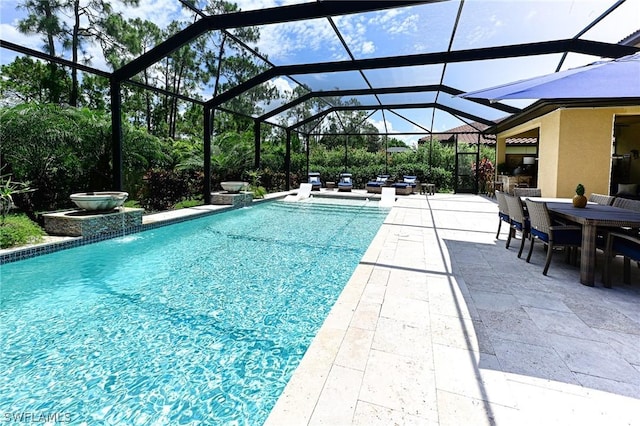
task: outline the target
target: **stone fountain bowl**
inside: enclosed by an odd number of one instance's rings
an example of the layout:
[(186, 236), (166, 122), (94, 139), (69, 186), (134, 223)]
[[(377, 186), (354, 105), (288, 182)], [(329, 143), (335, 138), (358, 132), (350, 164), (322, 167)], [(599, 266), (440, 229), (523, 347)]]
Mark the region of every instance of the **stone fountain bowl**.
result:
[(230, 193), (237, 193), (243, 188), (247, 186), (248, 186), (248, 182), (234, 181), (227, 181), (225, 182), (221, 182), (221, 185), (223, 189)]
[(90, 211), (101, 211), (110, 210), (123, 205), (128, 196), (127, 192), (115, 192), (97, 192), (75, 193), (70, 196), (71, 200), (80, 208)]

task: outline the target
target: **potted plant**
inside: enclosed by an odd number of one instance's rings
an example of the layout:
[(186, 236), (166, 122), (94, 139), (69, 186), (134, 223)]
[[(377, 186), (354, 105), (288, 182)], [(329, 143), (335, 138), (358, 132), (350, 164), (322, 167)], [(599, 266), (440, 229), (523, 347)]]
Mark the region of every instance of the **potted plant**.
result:
[(584, 208), (587, 204), (587, 198), (584, 196), (585, 190), (584, 186), (582, 184), (578, 184), (576, 188), (576, 194), (573, 198), (572, 203), (573, 201), (573, 206), (579, 208)]

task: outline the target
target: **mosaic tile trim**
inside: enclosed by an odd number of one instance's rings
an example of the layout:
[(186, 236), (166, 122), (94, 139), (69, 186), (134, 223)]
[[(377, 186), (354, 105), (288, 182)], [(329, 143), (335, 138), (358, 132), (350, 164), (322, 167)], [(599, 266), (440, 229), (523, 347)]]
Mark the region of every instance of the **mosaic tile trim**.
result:
[(242, 207), (243, 206), (231, 206), (213, 210), (206, 210), (179, 217), (167, 219), (151, 223), (144, 224), (115, 232), (100, 234), (87, 237), (75, 237), (69, 240), (39, 245), (15, 250), (11, 252), (0, 255), (0, 265), (7, 263), (14, 262), (67, 249), (97, 242), (140, 232), (146, 230), (153, 229), (207, 216)]

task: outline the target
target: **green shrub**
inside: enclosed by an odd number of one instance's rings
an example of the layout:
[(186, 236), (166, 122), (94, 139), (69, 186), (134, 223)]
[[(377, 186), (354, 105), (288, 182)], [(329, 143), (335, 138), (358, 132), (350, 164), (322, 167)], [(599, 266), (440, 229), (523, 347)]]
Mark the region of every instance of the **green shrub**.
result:
[(174, 209), (178, 209), (187, 208), (203, 205), (203, 201), (200, 197), (200, 199), (190, 199), (179, 202), (174, 206)]
[(6, 248), (33, 243), (37, 243), (43, 241), (44, 231), (36, 224), (23, 214), (11, 214), (6, 216), (4, 224), (0, 225), (0, 248), (4, 249)]

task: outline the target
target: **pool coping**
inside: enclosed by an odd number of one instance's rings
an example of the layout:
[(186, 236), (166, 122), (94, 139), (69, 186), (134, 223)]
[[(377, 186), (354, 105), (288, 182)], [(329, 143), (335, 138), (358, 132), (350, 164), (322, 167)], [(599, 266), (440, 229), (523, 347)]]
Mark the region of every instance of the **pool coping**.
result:
[[(80, 236), (76, 237), (64, 236), (46, 236), (44, 242), (5, 249), (0, 249), (0, 265), (18, 261), (55, 252), (119, 237), (125, 235), (129, 235), (156, 228), (170, 225), (235, 209), (242, 208), (242, 206), (220, 205), (201, 205), (193, 207), (147, 214), (142, 216), (142, 225), (128, 228), (122, 231), (100, 234), (86, 237)], [(268, 194), (263, 199), (254, 199), (252, 203), (257, 204), (276, 200), (296, 191), (295, 190)]]

